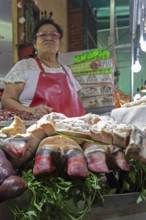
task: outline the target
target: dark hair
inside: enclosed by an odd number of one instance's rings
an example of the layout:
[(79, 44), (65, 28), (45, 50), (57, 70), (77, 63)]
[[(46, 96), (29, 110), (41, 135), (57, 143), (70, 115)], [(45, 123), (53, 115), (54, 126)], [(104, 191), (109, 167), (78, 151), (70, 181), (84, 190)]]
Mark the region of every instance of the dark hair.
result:
[(60, 34), (60, 40), (63, 36), (63, 31), (61, 27), (56, 23), (55, 22), (55, 21), (49, 18), (47, 19), (41, 19), (36, 25), (33, 31), (33, 33), (32, 37), (33, 41), (35, 40), (36, 36), (37, 33), (40, 27), (46, 24), (49, 24), (54, 25), (57, 30)]

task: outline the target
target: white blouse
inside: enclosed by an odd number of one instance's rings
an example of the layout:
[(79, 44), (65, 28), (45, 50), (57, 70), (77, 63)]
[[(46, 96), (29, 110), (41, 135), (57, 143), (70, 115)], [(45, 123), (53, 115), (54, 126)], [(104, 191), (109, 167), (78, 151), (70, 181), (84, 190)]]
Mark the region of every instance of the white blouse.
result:
[[(21, 82), (25, 83), (24, 88), (19, 98), (19, 102), (24, 105), (27, 106), (29, 106), (30, 105), (35, 93), (39, 76), (40, 72), (40, 69), (38, 65), (35, 60), (36, 59), (30, 58), (28, 59), (24, 59), (17, 62), (11, 69), (6, 76), (4, 80), (5, 83), (12, 83)], [(64, 74), (68, 74), (71, 80), (73, 81), (76, 91), (79, 91), (81, 88), (80, 84), (76, 81), (71, 71), (68, 66), (62, 64), (62, 66), (58, 68), (50, 68), (43, 64), (42, 64), (44, 69), (46, 73), (54, 73), (52, 74), (63, 72)], [(66, 72), (64, 71), (65, 68)]]

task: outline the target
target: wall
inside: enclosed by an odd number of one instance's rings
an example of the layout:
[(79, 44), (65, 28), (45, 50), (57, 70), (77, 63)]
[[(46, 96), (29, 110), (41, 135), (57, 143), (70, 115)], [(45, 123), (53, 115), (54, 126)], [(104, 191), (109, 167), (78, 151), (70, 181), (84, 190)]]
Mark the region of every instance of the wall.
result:
[(93, 49), (97, 48), (97, 22), (91, 8), (86, 0), (82, 3), (85, 3), (80, 7), (76, 7), (75, 1), (71, 0), (66, 1), (68, 2), (68, 52), (77, 51), (88, 49)]
[(56, 1), (48, 0), (34, 0), (34, 1), (38, 7), (39, 7), (41, 11), (45, 11), (46, 10), (49, 14), (49, 12), (53, 12), (53, 14), (52, 19), (53, 19), (63, 28), (64, 34), (64, 35), (62, 39), (61, 48), (61, 52), (65, 52), (68, 51), (68, 40), (67, 23), (67, 0), (54, 0)]
[(81, 9), (77, 9), (72, 6), (71, 0), (68, 0), (68, 50), (69, 52), (74, 51), (84, 50), (83, 49), (83, 11)]

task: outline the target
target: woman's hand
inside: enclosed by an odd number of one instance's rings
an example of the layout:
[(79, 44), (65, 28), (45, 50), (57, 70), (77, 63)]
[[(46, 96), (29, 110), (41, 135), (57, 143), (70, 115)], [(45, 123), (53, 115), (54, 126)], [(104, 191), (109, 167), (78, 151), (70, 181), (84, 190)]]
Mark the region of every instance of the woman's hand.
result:
[(22, 82), (18, 83), (14, 83), (16, 84), (8, 83), (6, 84), (4, 92), (2, 96), (2, 101), (1, 99), (2, 105), (3, 107), (9, 109), (15, 109), (23, 111), (26, 111), (31, 113), (35, 115), (40, 117), (51, 112), (52, 112), (53, 108), (46, 105), (42, 104), (32, 107), (28, 107), (23, 105), (19, 103), (19, 97), (24, 87), (24, 83), (20, 83)]
[(29, 112), (30, 112), (35, 115), (40, 116), (42, 116), (51, 112), (52, 112), (53, 108), (51, 107), (49, 107), (45, 105), (42, 104), (34, 107), (29, 107)]

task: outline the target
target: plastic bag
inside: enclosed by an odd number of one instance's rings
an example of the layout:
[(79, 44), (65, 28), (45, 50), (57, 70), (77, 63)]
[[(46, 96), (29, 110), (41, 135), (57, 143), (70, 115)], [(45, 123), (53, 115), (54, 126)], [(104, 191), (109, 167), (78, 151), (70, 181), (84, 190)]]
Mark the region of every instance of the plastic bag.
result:
[(116, 89), (114, 89), (114, 101), (115, 103), (114, 108), (118, 108), (122, 106), (124, 104), (131, 101), (131, 99), (130, 95), (125, 94), (125, 93), (120, 90)]

